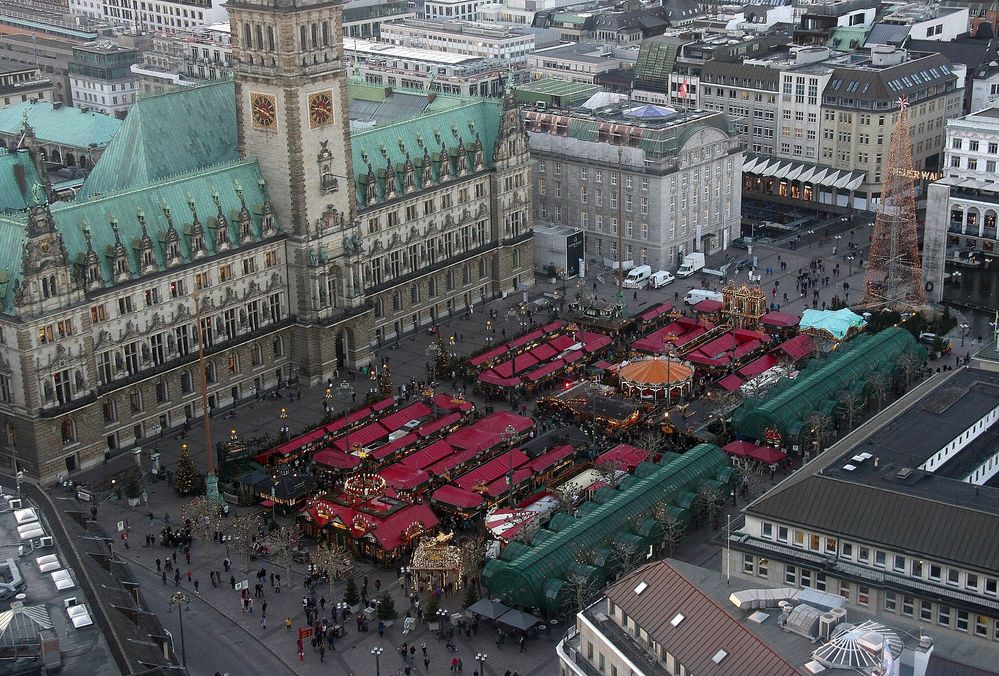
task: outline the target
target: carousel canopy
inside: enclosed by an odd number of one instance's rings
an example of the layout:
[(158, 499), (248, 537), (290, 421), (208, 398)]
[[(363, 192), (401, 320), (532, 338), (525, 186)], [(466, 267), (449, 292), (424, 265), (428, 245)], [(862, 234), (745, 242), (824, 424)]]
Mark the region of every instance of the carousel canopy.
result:
[(651, 358), (633, 362), (621, 367), (619, 373), (622, 382), (630, 385), (642, 387), (655, 388), (688, 381), (693, 375), (693, 368), (687, 364), (679, 361), (655, 358)]

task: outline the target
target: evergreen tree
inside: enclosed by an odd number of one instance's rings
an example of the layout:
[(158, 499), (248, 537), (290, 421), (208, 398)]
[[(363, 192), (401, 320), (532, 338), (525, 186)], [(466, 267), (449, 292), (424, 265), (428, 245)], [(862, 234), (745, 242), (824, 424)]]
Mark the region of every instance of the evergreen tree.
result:
[(394, 604), (394, 600), (387, 590), (385, 591), (379, 601), (377, 609), (377, 616), (379, 620), (388, 621), (396, 619), (397, 613)]
[(178, 495), (182, 496), (195, 495), (199, 494), (203, 488), (203, 479), (198, 471), (189, 449), (185, 443), (182, 447), (178, 460), (174, 477), (174, 487)]
[(384, 363), (381, 368), (381, 371), (379, 377), (379, 382), (380, 392), (382, 397), (391, 397), (393, 394), (393, 387), (390, 369), (388, 363)]
[(439, 602), (433, 593), (426, 604), (424, 611), (424, 619), (429, 622), (434, 621), (438, 621), (437, 614), (439, 607)]
[(463, 602), (463, 607), (468, 608), (479, 600), (478, 588), (476, 584), (469, 584), (467, 587)]
[(349, 578), (346, 582), (344, 596), (344, 601), (350, 606), (354, 606), (360, 604), (360, 595), (356, 583), (353, 578)]

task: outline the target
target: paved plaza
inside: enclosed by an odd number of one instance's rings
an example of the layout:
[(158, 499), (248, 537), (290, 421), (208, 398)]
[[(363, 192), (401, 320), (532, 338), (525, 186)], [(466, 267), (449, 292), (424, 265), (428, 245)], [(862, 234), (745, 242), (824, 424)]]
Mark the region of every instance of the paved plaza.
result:
[[(486, 654), (485, 673), (505, 675), (508, 671), (524, 676), (557, 673), (554, 646), (566, 629), (563, 625), (548, 626), (521, 651), (513, 641), (498, 647), (496, 628), (489, 622), (480, 623), (477, 634), (456, 636), (457, 653), (451, 653), (425, 624), (404, 635), (402, 618), (411, 606), (398, 572), (359, 562), (354, 574), (358, 581), (366, 575), (372, 590), (376, 579), (393, 594), (400, 617), (380, 638), (373, 623), (368, 633), (359, 633), (352, 619), (346, 621), (347, 632), (322, 662), (306, 640), (303, 660), (298, 659), (297, 629), (307, 626), (302, 603), (305, 569), (299, 564), (291, 576), (292, 586), (277, 594), (267, 585), (252, 614), (241, 612), (239, 593), (231, 589), (227, 573), (221, 585), (212, 587), (209, 571), (222, 571), (226, 550), (224, 544), (195, 540), (190, 565), (179, 552), (177, 566), (181, 573), (180, 590), (192, 600), (184, 616), (184, 651), (192, 674), (300, 673), (374, 674), (377, 666), (371, 649), (382, 648), (377, 674), (395, 675), (409, 665), (417, 675), (449, 673), (453, 657), (462, 659), (462, 674), (477, 671), (476, 654)], [(171, 577), (164, 583), (155, 561), (171, 555), (172, 549), (143, 546), (146, 534), (158, 534), (166, 517), (176, 527), (180, 522), (184, 502), (165, 481), (145, 486), (148, 504), (133, 508), (114, 498), (100, 507), (98, 520), (112, 533), (119, 521), (128, 520), (130, 548), (117, 551), (132, 564), (147, 598), (173, 636), (180, 654), (180, 611), (168, 612), (170, 597), (179, 590)], [(856, 295), (863, 288), (863, 271), (858, 264), (848, 265), (841, 255), (852, 236), (858, 244), (867, 240), (867, 223), (839, 223), (803, 236), (796, 246), (763, 244), (754, 248), (766, 293), (779, 283), (781, 289), (794, 289), (797, 271), (818, 256), (827, 261), (827, 269), (837, 261), (842, 271), (835, 284), (820, 289), (819, 299), (828, 303), (846, 281)], [(286, 398), (250, 402), (239, 407), (233, 417), (221, 413), (212, 420), (213, 440), (225, 439), (231, 430), (251, 438), (268, 432), (274, 438), (284, 423), (294, 432), (318, 424), (323, 414), (324, 386), (301, 387), (301, 398), (291, 403)], [(497, 311), (495, 345), (519, 333), (518, 318), (509, 311), (525, 298), (520, 294), (488, 303), (466, 318), (458, 315), (441, 323), (442, 336), (456, 336), (455, 351), (464, 356), (484, 347), (489, 310)], [(395, 385), (425, 378), (432, 335), (425, 329), (379, 349), (376, 357), (388, 359)], [(631, 312), (683, 297), (689, 289), (705, 286), (720, 291), (720, 278), (696, 275), (658, 290), (627, 291), (626, 302)], [(161, 465), (172, 470), (182, 443), (187, 443), (203, 470), (207, 463), (202, 424), (196, 423), (184, 440), (170, 433), (151, 444), (161, 455)], [(700, 533), (689, 539), (680, 556), (699, 565), (715, 565), (719, 549), (709, 542), (711, 533)], [(127, 451), (111, 459), (107, 465), (72, 477), (86, 483), (135, 462)], [(265, 562), (253, 561), (245, 573), (243, 561), (233, 557), (235, 579), (255, 581), (254, 571), (284, 572)], [(608, 300), (618, 295), (612, 279), (603, 272), (596, 282), (596, 296)], [(316, 592), (327, 600), (326, 618), (332, 601), (342, 599), (343, 584), (333, 589), (323, 585)], [(798, 296), (782, 303), (782, 291), (776, 298), (784, 312), (801, 313), (806, 301)], [(528, 293), (531, 301), (562, 286), (540, 280)], [(442, 599), (441, 608), (460, 613), (463, 598), (458, 594)], [(398, 649), (405, 642), (418, 647), (415, 658), (404, 662)], [(352, 406), (348, 394), (335, 402), (335, 415)], [(359, 404), (369, 385), (358, 376), (355, 386)], [(582, 292), (594, 294), (594, 276), (587, 276)], [(972, 348), (972, 340), (962, 349), (959, 334), (954, 341), (956, 354)], [(549, 310), (537, 310), (536, 322), (547, 322)], [(430, 668), (424, 668), (422, 644), (426, 644)], [(566, 290), (571, 298), (578, 288), (572, 280)], [(440, 389), (453, 387), (449, 378), (440, 380)], [(724, 262), (721, 256), (709, 260), (709, 268)], [(728, 251), (735, 261), (745, 252)], [(267, 605), (265, 625), (261, 612), (264, 601)], [(728, 505), (727, 512), (735, 514), (739, 507)], [(988, 332), (971, 328), (971, 336)], [(866, 249), (861, 248), (857, 258), (866, 258)], [(747, 280), (745, 270), (734, 281)], [(287, 419), (280, 418), (281, 409), (287, 409)], [(777, 258), (788, 264), (783, 272)]]

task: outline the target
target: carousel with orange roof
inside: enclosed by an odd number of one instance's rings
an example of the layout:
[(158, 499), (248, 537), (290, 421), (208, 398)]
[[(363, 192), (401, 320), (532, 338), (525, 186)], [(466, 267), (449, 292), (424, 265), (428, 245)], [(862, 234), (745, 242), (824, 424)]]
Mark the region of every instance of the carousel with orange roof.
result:
[(654, 400), (664, 399), (671, 400), (690, 393), (692, 389), (695, 370), (690, 364), (670, 356), (653, 356), (630, 361), (617, 368), (620, 385), (623, 392), (629, 395)]

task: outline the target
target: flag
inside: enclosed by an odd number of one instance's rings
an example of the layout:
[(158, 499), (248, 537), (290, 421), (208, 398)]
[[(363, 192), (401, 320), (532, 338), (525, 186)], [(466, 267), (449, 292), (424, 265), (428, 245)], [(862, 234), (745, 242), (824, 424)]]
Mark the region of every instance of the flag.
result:
[(679, 98), (685, 98), (687, 94), (687, 81), (685, 77), (679, 88)]

